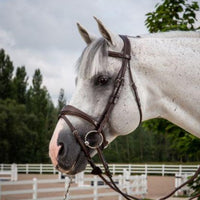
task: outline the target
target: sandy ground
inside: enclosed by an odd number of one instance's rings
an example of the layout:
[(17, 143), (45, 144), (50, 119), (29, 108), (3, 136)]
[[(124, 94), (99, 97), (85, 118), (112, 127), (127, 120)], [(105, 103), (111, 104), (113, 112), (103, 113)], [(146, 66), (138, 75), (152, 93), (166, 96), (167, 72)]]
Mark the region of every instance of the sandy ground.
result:
[[(166, 195), (171, 191), (174, 189), (174, 181), (175, 183), (174, 177), (170, 176), (163, 176), (165, 177), (159, 176), (148, 176), (148, 192), (145, 198), (156, 199), (157, 199)], [(30, 175), (23, 174), (19, 174), (18, 179), (19, 180), (31, 180), (35, 177), (38, 179), (57, 179), (59, 175), (49, 175), (29, 174)], [(9, 195), (1, 197), (0, 200), (16, 200), (28, 198), (32, 199), (32, 195), (28, 194), (22, 194), (24, 195), (18, 194), (20, 195)], [(20, 189), (18, 190), (27, 189), (32, 189), (32, 185), (24, 185), (22, 186), (4, 186), (2, 187), (2, 191), (9, 190), (13, 190)], [(63, 196), (63, 192), (58, 193), (52, 192), (47, 193), (41, 194), (37, 197), (48, 197), (59, 196)], [(48, 184), (48, 188), (51, 185), (52, 191), (55, 187), (59, 187), (63, 188), (64, 187), (64, 183), (59, 183), (55, 184), (50, 184), (49, 186)], [(85, 194), (89, 191), (80, 190), (78, 193), (74, 191), (71, 191), (71, 194), (78, 195)], [(117, 197), (111, 197), (103, 198), (103, 197), (98, 199), (103, 200), (114, 200), (119, 198)], [(40, 184), (39, 188), (43, 188), (47, 187), (45, 184)], [(103, 193), (109, 191), (109, 189), (104, 189)], [(179, 198), (173, 198), (174, 200), (177, 199), (181, 199)], [(182, 197), (181, 200), (183, 199)]]

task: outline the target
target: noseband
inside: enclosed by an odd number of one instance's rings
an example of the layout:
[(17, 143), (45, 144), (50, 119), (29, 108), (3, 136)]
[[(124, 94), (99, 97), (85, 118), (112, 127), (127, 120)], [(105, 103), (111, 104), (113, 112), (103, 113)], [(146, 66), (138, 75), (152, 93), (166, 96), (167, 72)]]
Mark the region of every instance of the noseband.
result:
[[(140, 118), (139, 121), (139, 126), (142, 120), (142, 113), (140, 100), (135, 82), (133, 80), (132, 74), (130, 66), (131, 54), (131, 47), (130, 42), (127, 36), (120, 35), (124, 43), (124, 48), (123, 46), (122, 52), (118, 52), (108, 51), (108, 56), (122, 59), (122, 65), (115, 80), (114, 86), (108, 102), (101, 116), (99, 121), (94, 120), (91, 116), (82, 111), (75, 107), (70, 105), (66, 105), (61, 111), (59, 117), (60, 118), (64, 119), (67, 124), (71, 130), (74, 136), (81, 147), (88, 161), (92, 168), (92, 174), (98, 175), (107, 185), (117, 192), (121, 194), (124, 198), (128, 200), (132, 199), (139, 200), (138, 198), (129, 195), (121, 191), (118, 187), (113, 180), (107, 163), (103, 155), (102, 151), (108, 144), (103, 129), (107, 123), (110, 117), (112, 111), (120, 96), (120, 93), (123, 87), (126, 70), (128, 70), (129, 76), (130, 85), (134, 95), (138, 109)], [(77, 129), (75, 128), (67, 117), (67, 115), (75, 116), (83, 119), (93, 125), (94, 129), (89, 131), (85, 134), (84, 141), (80, 136)], [(101, 169), (95, 164), (90, 155), (89, 149), (94, 149), (96, 150), (101, 161), (104, 167), (104, 174), (108, 177), (110, 181), (105, 178)], [(161, 198), (162, 200), (170, 197), (168, 196)], [(170, 196), (176, 191), (175, 189)]]

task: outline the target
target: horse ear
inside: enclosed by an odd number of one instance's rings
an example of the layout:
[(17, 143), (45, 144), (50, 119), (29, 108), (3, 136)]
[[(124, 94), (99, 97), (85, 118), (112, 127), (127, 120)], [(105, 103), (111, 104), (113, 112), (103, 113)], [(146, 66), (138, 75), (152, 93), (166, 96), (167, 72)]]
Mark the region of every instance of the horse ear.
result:
[(110, 46), (112, 46), (116, 47), (116, 46), (121, 40), (119, 36), (114, 34), (104, 26), (102, 22), (94, 16), (94, 18), (96, 21), (98, 25), (99, 30), (104, 39), (107, 41)]
[(97, 38), (91, 34), (89, 34), (85, 28), (78, 23), (77, 22), (77, 26), (80, 34), (86, 43), (89, 44)]

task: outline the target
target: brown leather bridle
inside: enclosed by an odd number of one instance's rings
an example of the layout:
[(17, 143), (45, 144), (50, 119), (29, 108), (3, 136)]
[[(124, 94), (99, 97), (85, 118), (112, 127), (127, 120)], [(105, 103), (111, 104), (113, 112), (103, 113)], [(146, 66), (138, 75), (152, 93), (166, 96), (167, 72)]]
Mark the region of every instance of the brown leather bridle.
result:
[[(108, 102), (101, 116), (99, 121), (94, 120), (91, 116), (82, 111), (75, 107), (70, 105), (66, 105), (61, 111), (59, 117), (60, 118), (64, 119), (67, 124), (71, 130), (77, 141), (81, 147), (86, 157), (88, 162), (92, 168), (92, 174), (98, 175), (107, 185), (117, 192), (121, 194), (124, 198), (128, 200), (132, 199), (139, 200), (139, 198), (129, 195), (121, 191), (115, 183), (112, 178), (112, 176), (107, 163), (103, 155), (102, 151), (108, 144), (103, 130), (105, 126), (108, 122), (112, 111), (120, 96), (120, 93), (123, 87), (124, 83), (125, 74), (128, 69), (129, 79), (131, 88), (134, 94), (140, 117), (139, 122), (139, 126), (142, 121), (142, 112), (140, 100), (135, 82), (133, 80), (132, 74), (130, 66), (131, 54), (131, 47), (130, 42), (127, 36), (120, 35), (124, 43), (124, 48), (123, 46), (122, 52), (118, 52), (108, 51), (108, 56), (122, 59), (122, 65), (119, 71), (115, 80), (114, 86)], [(67, 115), (71, 115), (76, 116), (85, 120), (94, 126), (94, 129), (86, 133), (83, 141), (79, 134), (77, 129), (75, 128), (67, 117)], [(101, 162), (102, 162), (105, 172), (104, 170), (105, 175), (109, 178), (109, 181), (104, 177), (101, 169), (95, 164), (90, 155), (89, 149), (95, 149), (97, 152)], [(165, 197), (160, 198), (164, 200), (174, 194), (178, 190), (175, 190)]]

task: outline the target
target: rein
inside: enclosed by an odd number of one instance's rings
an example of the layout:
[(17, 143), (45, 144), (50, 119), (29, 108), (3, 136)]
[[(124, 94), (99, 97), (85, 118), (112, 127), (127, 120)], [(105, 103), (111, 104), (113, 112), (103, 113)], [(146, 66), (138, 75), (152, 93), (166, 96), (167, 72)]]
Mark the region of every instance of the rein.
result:
[[(134, 95), (138, 109), (140, 118), (138, 127), (142, 121), (142, 112), (140, 100), (138, 93), (137, 88), (133, 79), (130, 65), (131, 55), (131, 47), (130, 42), (127, 36), (120, 35), (124, 43), (124, 48), (123, 46), (122, 52), (118, 52), (108, 51), (108, 56), (122, 59), (122, 65), (115, 80), (114, 86), (108, 102), (101, 116), (99, 121), (94, 120), (93, 118), (84, 112), (75, 107), (70, 105), (66, 105), (61, 111), (59, 117), (60, 118), (64, 119), (80, 146), (86, 157), (88, 162), (91, 166), (92, 170), (91, 174), (97, 175), (111, 188), (122, 195), (125, 199), (129, 200), (133, 199), (140, 200), (139, 198), (129, 195), (120, 190), (113, 180), (112, 175), (109, 169), (108, 164), (105, 159), (102, 151), (108, 144), (103, 129), (109, 120), (112, 111), (120, 96), (120, 93), (124, 85), (124, 82), (126, 70), (128, 70), (129, 76), (130, 85)], [(76, 116), (83, 119), (93, 125), (94, 129), (90, 131), (85, 134), (84, 141), (80, 136), (77, 129), (73, 125), (67, 117), (68, 115)], [(109, 180), (105, 178), (102, 171), (94, 162), (90, 155), (89, 149), (94, 149), (97, 151), (99, 158), (103, 165), (104, 169), (104, 174)], [(177, 191), (175, 190), (165, 197), (161, 198), (163, 200), (169, 197)], [(197, 172), (200, 173), (200, 167)]]

